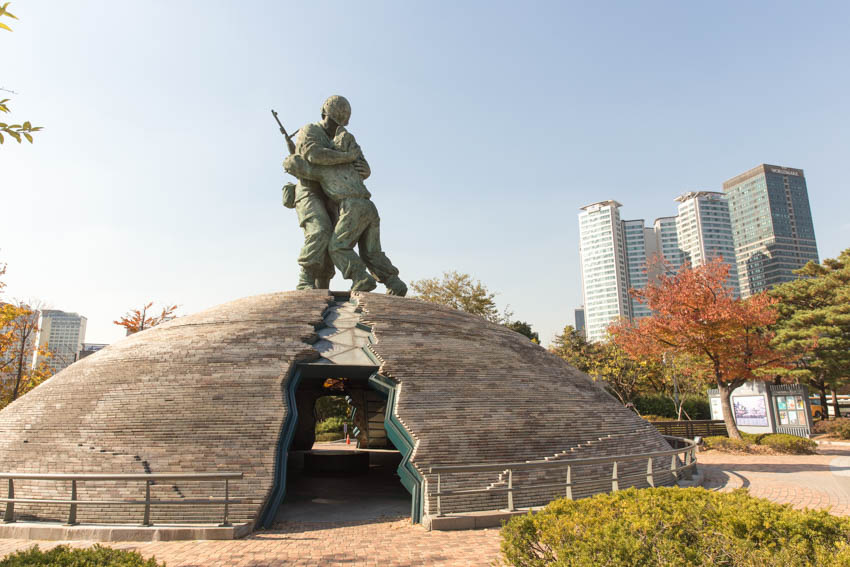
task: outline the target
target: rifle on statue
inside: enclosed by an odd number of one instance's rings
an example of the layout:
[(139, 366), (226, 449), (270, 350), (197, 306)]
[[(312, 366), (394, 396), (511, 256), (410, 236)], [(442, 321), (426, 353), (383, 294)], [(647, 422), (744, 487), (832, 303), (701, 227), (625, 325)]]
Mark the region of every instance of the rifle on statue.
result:
[(295, 146), (294, 142), (283, 126), (278, 117), (278, 114), (272, 109), (271, 111), (280, 128), (281, 133), (285, 136), (287, 144), (290, 154), (295, 154)]

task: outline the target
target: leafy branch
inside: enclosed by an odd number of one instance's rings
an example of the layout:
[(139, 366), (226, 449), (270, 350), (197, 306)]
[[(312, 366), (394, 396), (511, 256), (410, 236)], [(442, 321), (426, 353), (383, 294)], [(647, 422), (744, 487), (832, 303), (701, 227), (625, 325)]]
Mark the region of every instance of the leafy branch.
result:
[[(3, 144), (5, 140), (3, 133), (15, 139), (18, 143), (22, 143), (22, 139), (25, 138), (31, 143), (33, 142), (32, 132), (36, 132), (42, 129), (42, 127), (33, 127), (29, 121), (26, 121), (21, 124), (8, 124), (4, 122), (0, 122), (0, 144)], [(7, 9), (9, 2), (0, 5), (0, 18), (5, 17), (17, 20), (18, 18)], [(7, 104), (10, 99), (0, 100), (0, 112), (9, 113), (10, 111)], [(11, 32), (12, 28), (0, 20), (0, 29), (4, 29)]]

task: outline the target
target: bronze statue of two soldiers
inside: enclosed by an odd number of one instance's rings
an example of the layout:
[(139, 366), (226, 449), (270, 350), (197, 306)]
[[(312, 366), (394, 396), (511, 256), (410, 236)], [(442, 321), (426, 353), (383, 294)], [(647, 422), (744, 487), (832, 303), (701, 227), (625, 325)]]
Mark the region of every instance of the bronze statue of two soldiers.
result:
[[(345, 278), (352, 281), (351, 291), (370, 291), (376, 289), (378, 280), (386, 286), (388, 294), (403, 296), (407, 293), (407, 286), (398, 276), (399, 272), (382, 250), (380, 240), (380, 217), (363, 180), (370, 176), (370, 167), (354, 137), (346, 129), (351, 113), (350, 103), (342, 96), (335, 95), (328, 98), (322, 106), (321, 121), (299, 128), (297, 141), (293, 143), (281, 125), (290, 147), (290, 154), (284, 161), (284, 169), (299, 180), (297, 184), (287, 184), (284, 188), (284, 205), (295, 209), (306, 240), (298, 258), (301, 269), (297, 289), (327, 289), (337, 267)], [(353, 249), (358, 245), (359, 255)]]

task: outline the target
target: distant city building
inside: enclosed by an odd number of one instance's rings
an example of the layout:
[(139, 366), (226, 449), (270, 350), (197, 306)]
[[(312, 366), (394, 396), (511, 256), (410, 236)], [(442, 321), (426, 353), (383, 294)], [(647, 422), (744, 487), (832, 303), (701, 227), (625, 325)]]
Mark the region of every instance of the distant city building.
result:
[(585, 336), (585, 311), (583, 305), (582, 307), (576, 308), (574, 312), (575, 328), (582, 336)]
[(792, 271), (805, 265), (809, 260), (819, 262), (817, 247), (804, 173), (802, 169), (762, 164), (725, 182), (722, 187), (728, 197), (742, 297), (746, 297), (796, 278)]
[(720, 257), (729, 266), (728, 289), (743, 298), (796, 277), (792, 272), (812, 260), (819, 261), (803, 170), (763, 164), (724, 183), (724, 192), (706, 191), (689, 191), (677, 197), (678, 215), (657, 218), (651, 227), (644, 226), (644, 219), (620, 220), (620, 202), (612, 200), (601, 201), (582, 207), (579, 215), (580, 251), (585, 337), (592, 342), (605, 339), (608, 325), (620, 318), (635, 320), (651, 315), (647, 306), (630, 296), (629, 289), (643, 289), (664, 271), (675, 272), (686, 262), (695, 268)]
[[(77, 359), (82, 347), (85, 336), (87, 319), (79, 314), (55, 310), (42, 310), (38, 342), (38, 346), (46, 346), (53, 355), (46, 359), (46, 363), (56, 372), (63, 370)], [(40, 364), (38, 358), (35, 364)]]
[[(648, 262), (657, 252), (657, 244), (654, 231), (645, 227), (643, 219), (622, 221), (626, 252), (626, 261), (628, 269), (628, 288), (644, 289), (648, 281)], [(629, 297), (630, 312), (633, 319), (649, 316), (651, 313), (647, 306), (633, 297)]]
[(708, 191), (693, 191), (684, 193), (675, 199), (679, 203), (676, 225), (678, 244), (683, 260), (688, 261), (693, 268), (703, 265), (720, 256), (729, 266), (728, 287), (739, 296), (739, 281), (728, 201), (723, 193)]
[(607, 326), (620, 317), (631, 318), (631, 301), (629, 293), (624, 231), (619, 212), (620, 203), (611, 200), (594, 203), (581, 208), (579, 216), (580, 246), (580, 260), (586, 331), (586, 338), (593, 342), (605, 339)]
[[(684, 262), (684, 256), (678, 242), (677, 216), (660, 217), (655, 220), (653, 230), (655, 234), (658, 250), (666, 265), (667, 270), (671, 272), (677, 271)], [(663, 267), (657, 265), (650, 266), (651, 270), (660, 271)]]
[(108, 346), (108, 344), (92, 343), (83, 343), (77, 359), (79, 360), (84, 358)]

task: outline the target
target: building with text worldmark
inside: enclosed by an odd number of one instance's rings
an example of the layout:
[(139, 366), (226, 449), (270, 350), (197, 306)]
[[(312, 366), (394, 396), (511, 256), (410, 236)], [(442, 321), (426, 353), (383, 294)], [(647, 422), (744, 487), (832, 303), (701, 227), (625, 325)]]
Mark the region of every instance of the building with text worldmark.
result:
[(725, 182), (722, 187), (728, 198), (742, 296), (746, 297), (796, 278), (793, 271), (802, 267), (809, 261), (819, 261), (805, 177), (802, 169), (762, 164)]

